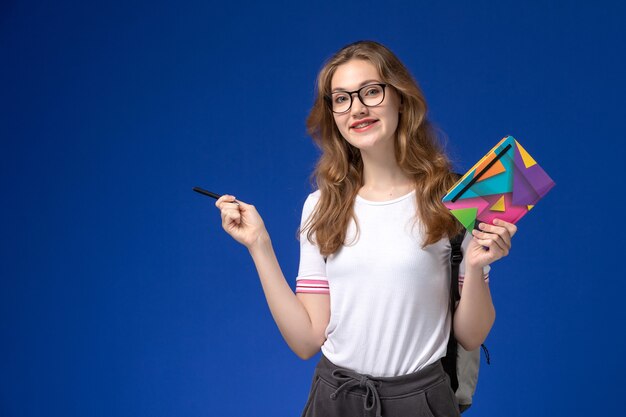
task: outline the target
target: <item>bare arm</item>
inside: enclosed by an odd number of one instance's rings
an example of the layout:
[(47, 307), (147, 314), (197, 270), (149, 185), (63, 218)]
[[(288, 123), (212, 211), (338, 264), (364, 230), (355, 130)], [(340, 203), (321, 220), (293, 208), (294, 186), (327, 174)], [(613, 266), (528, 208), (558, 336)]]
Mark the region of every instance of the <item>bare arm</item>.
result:
[(461, 299), (456, 309), (454, 319), (454, 332), (457, 340), (465, 350), (473, 350), (479, 347), (483, 343), (490, 331), (495, 319), (495, 309), (492, 300), (489, 285), (483, 278), (483, 271), (482, 267), (474, 268), (466, 268), (465, 277), (463, 286)]
[(454, 330), (457, 341), (467, 350), (473, 350), (477, 348), (483, 343), (492, 327), (495, 320), (495, 310), (488, 285), (483, 278), (483, 267), (490, 264), (503, 257), (508, 255), (511, 247), (511, 239), (517, 230), (516, 225), (495, 219), (495, 225), (481, 224), (481, 231), (473, 230), (473, 237), (466, 251), (465, 258), (465, 277), (461, 299), (457, 307), (454, 318)]
[(325, 330), (328, 324), (330, 316), (330, 304), (328, 295), (318, 294), (294, 294), (286, 280), (283, 274), (273, 249), (270, 238), (260, 216), (254, 206), (238, 201), (239, 205), (233, 204), (234, 196), (224, 196), (217, 201), (216, 206), (221, 209), (223, 227), (233, 238), (247, 247), (255, 264), (270, 311), (283, 337), (291, 349), (301, 358), (308, 359), (317, 353), (325, 340)]

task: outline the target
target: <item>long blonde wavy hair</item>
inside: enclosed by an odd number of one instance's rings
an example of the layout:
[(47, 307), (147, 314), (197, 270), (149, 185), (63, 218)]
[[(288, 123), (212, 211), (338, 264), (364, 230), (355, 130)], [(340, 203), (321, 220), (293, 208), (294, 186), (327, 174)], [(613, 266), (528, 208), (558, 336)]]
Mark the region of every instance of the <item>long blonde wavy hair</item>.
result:
[(395, 139), (395, 156), (398, 164), (405, 174), (414, 179), (417, 199), (417, 215), (426, 228), (423, 246), (435, 243), (445, 236), (451, 237), (459, 231), (458, 224), (441, 202), (441, 198), (456, 179), (451, 172), (451, 164), (442, 149), (434, 129), (426, 117), (427, 107), (423, 93), (407, 69), (391, 51), (381, 44), (371, 41), (360, 41), (344, 47), (328, 60), (319, 73), (316, 87), (317, 91), (314, 104), (307, 119), (307, 131), (322, 152), (312, 176), (322, 195), (303, 229), (311, 242), (315, 241), (324, 257), (334, 253), (345, 243), (348, 225), (352, 219), (356, 221), (353, 209), (355, 198), (362, 185), (363, 162), (359, 150), (347, 142), (341, 135), (335, 123), (332, 112), (325, 99), (331, 93), (331, 81), (337, 67), (354, 59), (364, 60), (374, 64), (384, 82), (395, 89), (401, 97), (401, 108)]

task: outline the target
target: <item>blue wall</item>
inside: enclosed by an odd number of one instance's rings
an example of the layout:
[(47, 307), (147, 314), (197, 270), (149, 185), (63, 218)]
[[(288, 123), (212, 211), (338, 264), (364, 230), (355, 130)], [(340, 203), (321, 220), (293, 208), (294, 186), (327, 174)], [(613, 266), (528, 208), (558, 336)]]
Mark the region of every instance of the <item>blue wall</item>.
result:
[(382, 2), (190, 2), (179, 4), (160, 1), (106, 2), (4, 0), (0, 5), (0, 211), (0, 416), (296, 416), (304, 405), (316, 360), (301, 361), (286, 347), (271, 317), (249, 255), (223, 232), (212, 201), (190, 191), (195, 184), (254, 203), (264, 217), (286, 276), (295, 287), (299, 248), (295, 235), (317, 152), (305, 132), (304, 121), (312, 102), (315, 76), (323, 61), (344, 44), (363, 38), (378, 40), (396, 52), (419, 80), (429, 101), (431, 118), (448, 136), (447, 148), (459, 170), (465, 170), (505, 135), (514, 134), (558, 184), (520, 224), (511, 255), (493, 266), (491, 284), (498, 317), (488, 341), (493, 365), (483, 367), (472, 416), (618, 415), (623, 411), (622, 388), (613, 381), (624, 376), (623, 223), (620, 189), (624, 176), (625, 53), (623, 40), (624, 2), (597, 2), (567, 6), (552, 1)]

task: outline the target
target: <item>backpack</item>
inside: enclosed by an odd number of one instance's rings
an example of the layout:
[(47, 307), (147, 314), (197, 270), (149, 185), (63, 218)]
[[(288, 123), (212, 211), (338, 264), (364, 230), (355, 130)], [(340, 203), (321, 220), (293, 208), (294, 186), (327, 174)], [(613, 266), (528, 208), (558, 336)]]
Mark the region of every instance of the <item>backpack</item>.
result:
[[(480, 361), (480, 348), (472, 351), (468, 351), (458, 344), (454, 336), (454, 328), (452, 322), (446, 356), (442, 360), (444, 369), (450, 378), (451, 385), (459, 404), (459, 408), (461, 413), (467, 410), (472, 404), (472, 399), (477, 384)], [(450, 262), (451, 266), (450, 307), (453, 321), (456, 304), (460, 299), (460, 295), (458, 286), (459, 270), (459, 266), (463, 258), (461, 247), (465, 234), (464, 230), (450, 240), (451, 248)], [(481, 347), (485, 353), (487, 364), (491, 364), (488, 351), (484, 344)]]

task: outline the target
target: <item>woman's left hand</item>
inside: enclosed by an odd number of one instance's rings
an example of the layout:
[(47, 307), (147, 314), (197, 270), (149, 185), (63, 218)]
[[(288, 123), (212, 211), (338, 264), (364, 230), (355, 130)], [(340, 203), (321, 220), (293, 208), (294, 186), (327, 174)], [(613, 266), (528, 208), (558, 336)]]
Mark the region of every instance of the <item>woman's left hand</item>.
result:
[(483, 267), (492, 263), (509, 254), (511, 247), (511, 240), (517, 231), (517, 226), (499, 219), (495, 219), (493, 225), (485, 223), (480, 223), (479, 226), (480, 231), (476, 230), (472, 231), (473, 237), (466, 251), (466, 262), (469, 266), (478, 267)]

